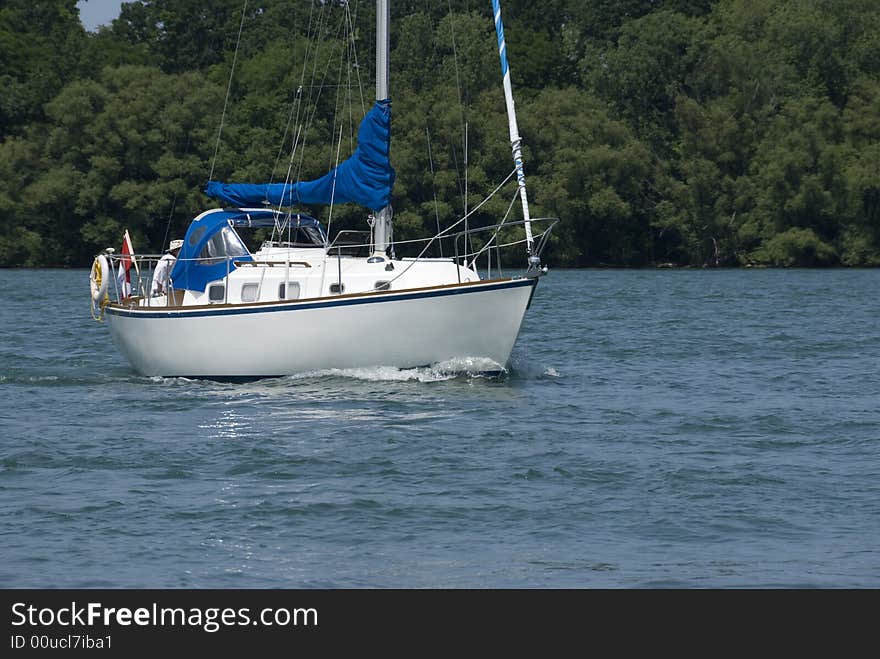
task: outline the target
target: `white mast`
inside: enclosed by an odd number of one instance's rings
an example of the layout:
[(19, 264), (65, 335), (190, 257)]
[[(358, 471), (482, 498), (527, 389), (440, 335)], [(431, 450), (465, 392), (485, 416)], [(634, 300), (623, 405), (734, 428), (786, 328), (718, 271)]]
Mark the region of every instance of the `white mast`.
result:
[(499, 0), (492, 0), (494, 18), (503, 78), (503, 82), (509, 125), (509, 133), (522, 206), (527, 247), (530, 265), (536, 265), (532, 263), (533, 241), (521, 150), (521, 140), (518, 129), (506, 50)]
[[(389, 52), (390, 48), (389, 31), (389, 0), (377, 0), (376, 45), (376, 101), (389, 99)], [(392, 236), (392, 214), (390, 204), (376, 214), (373, 231), (375, 254), (384, 255)]]

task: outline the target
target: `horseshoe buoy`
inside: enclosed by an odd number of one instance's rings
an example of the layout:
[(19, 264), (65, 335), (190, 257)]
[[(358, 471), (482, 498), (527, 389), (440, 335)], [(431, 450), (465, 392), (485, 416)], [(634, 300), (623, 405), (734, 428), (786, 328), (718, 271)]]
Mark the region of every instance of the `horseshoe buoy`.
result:
[(106, 296), (108, 287), (108, 278), (110, 271), (109, 265), (107, 259), (104, 255), (99, 255), (94, 260), (90, 274), (90, 282), (91, 296), (94, 303), (98, 304)]

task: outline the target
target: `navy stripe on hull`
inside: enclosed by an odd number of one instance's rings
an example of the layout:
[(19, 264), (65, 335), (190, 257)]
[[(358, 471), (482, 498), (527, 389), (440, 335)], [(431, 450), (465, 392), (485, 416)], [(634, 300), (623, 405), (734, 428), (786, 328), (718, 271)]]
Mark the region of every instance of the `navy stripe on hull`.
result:
[(525, 278), (502, 283), (483, 286), (479, 285), (457, 288), (432, 290), (415, 293), (406, 293), (314, 302), (297, 301), (266, 307), (219, 307), (215, 309), (204, 309), (196, 311), (182, 311), (178, 309), (163, 312), (149, 311), (142, 311), (139, 309), (124, 309), (112, 306), (106, 308), (105, 313), (118, 316), (142, 318), (186, 318), (271, 313), (281, 311), (294, 311), (302, 309), (325, 308), (379, 303), (459, 295), (526, 286), (535, 286), (537, 279)]

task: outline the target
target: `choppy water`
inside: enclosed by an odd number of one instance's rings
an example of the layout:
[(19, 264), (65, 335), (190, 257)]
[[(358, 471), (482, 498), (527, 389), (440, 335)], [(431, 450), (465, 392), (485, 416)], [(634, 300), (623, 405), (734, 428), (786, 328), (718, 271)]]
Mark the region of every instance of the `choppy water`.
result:
[(7, 587), (873, 587), (880, 582), (880, 270), (791, 271), (554, 271), (541, 282), (506, 378), (488, 379), (450, 371), (468, 364), (408, 371), (384, 368), (311, 374), (239, 384), (135, 376), (111, 345), (106, 327), (90, 320), (86, 271), (6, 271), (0, 271), (3, 304), (0, 325), (0, 586)]

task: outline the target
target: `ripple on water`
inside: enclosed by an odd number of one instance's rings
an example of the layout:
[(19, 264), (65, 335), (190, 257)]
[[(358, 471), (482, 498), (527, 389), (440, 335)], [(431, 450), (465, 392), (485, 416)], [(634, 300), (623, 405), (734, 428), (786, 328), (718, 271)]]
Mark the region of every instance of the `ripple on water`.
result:
[[(9, 313), (0, 317), (0, 427), (0, 531), (5, 539), (0, 581), (6, 587), (677, 587), (880, 586), (877, 546), (880, 492), (877, 459), (880, 341), (880, 271), (762, 272), (555, 271), (541, 281), (507, 371), (474, 358), (414, 369), (338, 369), (244, 382), (140, 377), (114, 351), (105, 328), (87, 317), (85, 271), (0, 271)], [(57, 287), (51, 300), (43, 294), (48, 275)], [(60, 315), (46, 321), (49, 304)]]

